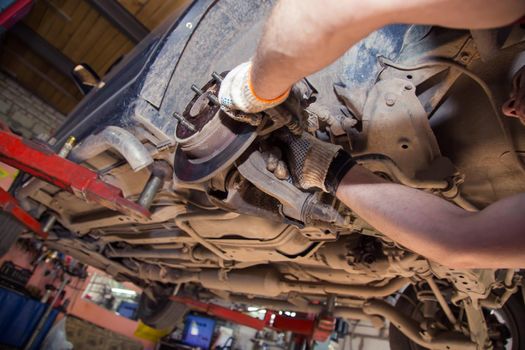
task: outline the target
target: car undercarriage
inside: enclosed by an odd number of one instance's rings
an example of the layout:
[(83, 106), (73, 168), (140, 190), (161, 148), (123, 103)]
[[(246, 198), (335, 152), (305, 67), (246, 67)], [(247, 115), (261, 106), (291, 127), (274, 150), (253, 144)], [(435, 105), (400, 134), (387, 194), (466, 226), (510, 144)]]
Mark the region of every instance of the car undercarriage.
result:
[[(416, 26), (390, 27), (374, 33), (329, 68), (296, 84), (293, 96), (282, 106), (252, 116), (221, 110), (216, 97), (223, 75), (250, 50), (244, 47), (205, 53), (210, 62), (197, 62), (206, 44), (225, 32), (209, 36), (229, 4), (227, 0), (206, 8), (185, 47), (162, 97), (144, 93), (130, 104), (127, 116), (84, 133), (68, 158), (95, 170), (106, 181), (122, 190), (125, 196), (151, 210), (151, 218), (129, 217), (94, 203), (79, 201), (74, 195), (35, 179), (18, 190), (17, 199), (42, 218), (57, 217), (46, 244), (123, 280), (131, 281), (143, 287), (156, 314), (170, 312), (163, 299), (174, 293), (194, 293), (202, 299), (220, 299), (274, 309), (313, 313), (331, 312), (335, 317), (365, 320), (380, 328), (388, 321), (398, 350), (410, 344), (433, 349), (525, 348), (522, 276), (517, 269), (458, 269), (446, 267), (455, 259), (461, 259), (461, 252), (451, 252), (451, 261), (431, 261), (384, 236), (328, 193), (299, 191), (292, 183), (276, 135), (284, 128), (295, 134), (306, 132), (347, 149), (359, 164), (388, 180), (439, 196), (468, 211), (478, 211), (501, 198), (525, 190), (525, 170), (522, 157), (525, 143), (525, 130), (515, 120), (504, 120), (498, 108), (508, 94), (512, 69), (525, 63), (525, 30), (519, 26), (483, 33)], [(237, 8), (239, 18), (255, 6), (261, 19), (269, 4)], [(67, 124), (56, 137), (57, 145), (76, 130)], [(186, 13), (178, 28), (197, 16), (194, 8)], [(479, 48), (490, 43), (491, 34), (499, 37), (489, 53)], [(246, 42), (253, 42), (248, 30)]]

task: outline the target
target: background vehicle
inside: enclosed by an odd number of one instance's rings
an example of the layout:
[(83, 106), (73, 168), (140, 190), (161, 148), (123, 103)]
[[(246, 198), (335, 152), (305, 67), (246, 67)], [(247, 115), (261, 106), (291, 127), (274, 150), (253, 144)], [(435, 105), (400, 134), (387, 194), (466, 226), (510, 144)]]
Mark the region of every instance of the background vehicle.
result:
[[(439, 195), (470, 211), (480, 209), (500, 198), (525, 190), (524, 168), (521, 158), (525, 129), (518, 127), (518, 121), (501, 119), (498, 108), (509, 93), (511, 73), (517, 69), (524, 46), (525, 31), (519, 25), (498, 31), (496, 36), (470, 32), (418, 26), (390, 26), (372, 34), (335, 63), (302, 83), (300, 98), (287, 109), (279, 108), (258, 116), (233, 119), (222, 113), (212, 99), (221, 78), (210, 78), (212, 71), (223, 72), (250, 57), (271, 2), (244, 3), (225, 0), (195, 2), (175, 24), (167, 24), (144, 42), (105, 78), (105, 85), (92, 91), (54, 137), (57, 150), (71, 134), (81, 141), (70, 157), (98, 171), (105, 180), (123, 189), (126, 197), (143, 201), (152, 210), (151, 220), (128, 217), (94, 204), (79, 202), (75, 197), (42, 182), (21, 188), (16, 195), (30, 206), (44, 205), (47, 209), (42, 218), (52, 214), (59, 217), (48, 244), (117, 277), (143, 286), (146, 291), (141, 309), (143, 321), (158, 327), (174, 324), (183, 311), (166, 298), (175, 291), (197, 295), (202, 299), (217, 298), (293, 311), (320, 312), (330, 308), (335, 316), (366, 319), (379, 327), (386, 318), (392, 323), (393, 348), (416, 345), (441, 349), (488, 347), (522, 349), (525, 325), (520, 274), (512, 270), (454, 270), (409, 251), (382, 235), (329, 195), (301, 192), (289, 183), (284, 169), (278, 181), (267, 169), (272, 160), (273, 132), (282, 126), (296, 131), (304, 129), (348, 149), (362, 165), (393, 181)], [(153, 175), (160, 185), (145, 200), (143, 189)], [(281, 195), (277, 199), (266, 194), (269, 176)], [(177, 120), (188, 120), (198, 131), (177, 124)], [(396, 294), (396, 307), (384, 300)], [(210, 157), (206, 146), (217, 150)]]

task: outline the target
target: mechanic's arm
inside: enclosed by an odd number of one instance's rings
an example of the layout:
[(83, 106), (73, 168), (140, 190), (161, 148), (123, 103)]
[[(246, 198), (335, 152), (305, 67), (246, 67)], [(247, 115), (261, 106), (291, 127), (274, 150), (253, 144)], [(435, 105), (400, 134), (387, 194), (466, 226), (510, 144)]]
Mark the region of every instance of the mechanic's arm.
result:
[(361, 166), (354, 166), (343, 178), (338, 187), (336, 194), (338, 198), (372, 226), (393, 240), (420, 254), (449, 267), (464, 268), (525, 268), (525, 194), (516, 195), (499, 201), (479, 212), (468, 212), (434, 195), (404, 186), (387, 182)]
[(436, 25), (448, 27), (476, 29), (502, 26), (512, 23), (525, 14), (525, 0), (504, 0), (498, 1), (482, 0), (345, 0), (279, 0), (266, 24), (264, 32), (252, 62), (251, 77), (252, 92), (261, 99), (270, 100), (283, 96), (295, 82), (321, 69), (334, 61), (352, 46), (371, 32), (390, 23), (402, 23)]
[(361, 166), (345, 151), (339, 146), (324, 142), (307, 132), (300, 136), (295, 136), (288, 132), (281, 135), (279, 141), (295, 185), (304, 190), (309, 190), (317, 188), (334, 195), (365, 221), (387, 237), (413, 251), (449, 267), (466, 268), (525, 268), (525, 193), (498, 201), (479, 212), (469, 212), (435, 195), (385, 180)]

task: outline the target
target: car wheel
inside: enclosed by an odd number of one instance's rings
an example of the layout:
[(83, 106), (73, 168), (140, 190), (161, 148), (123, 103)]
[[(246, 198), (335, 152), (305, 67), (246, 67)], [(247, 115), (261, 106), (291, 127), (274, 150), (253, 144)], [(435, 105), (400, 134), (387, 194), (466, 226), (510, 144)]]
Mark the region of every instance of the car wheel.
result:
[(139, 303), (137, 314), (138, 318), (145, 324), (156, 329), (166, 329), (171, 331), (180, 323), (187, 312), (190, 309), (184, 304), (169, 300), (169, 297), (174, 288), (165, 288), (171, 293), (166, 293), (166, 290), (159, 293), (155, 293), (156, 300), (151, 299), (144, 293), (142, 293)]
[[(493, 341), (494, 349), (504, 350), (525, 350), (525, 304), (521, 292), (516, 292), (500, 310), (489, 310), (485, 313), (487, 322), (491, 330), (496, 330), (496, 332), (491, 332), (501, 335)], [(415, 291), (413, 287), (408, 287), (398, 300), (395, 306), (400, 312), (410, 317), (418, 319), (419, 309)], [(414, 343), (391, 324), (389, 331), (389, 341), (391, 350), (420, 350), (427, 349)]]

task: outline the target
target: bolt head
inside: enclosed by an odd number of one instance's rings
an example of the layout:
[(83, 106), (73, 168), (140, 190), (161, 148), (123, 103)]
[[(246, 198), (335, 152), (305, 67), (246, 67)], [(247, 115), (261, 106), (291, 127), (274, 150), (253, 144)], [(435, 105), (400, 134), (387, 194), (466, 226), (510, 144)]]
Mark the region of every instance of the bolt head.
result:
[(395, 95), (391, 94), (386, 94), (385, 98), (385, 102), (387, 106), (394, 106), (396, 101), (396, 99)]

